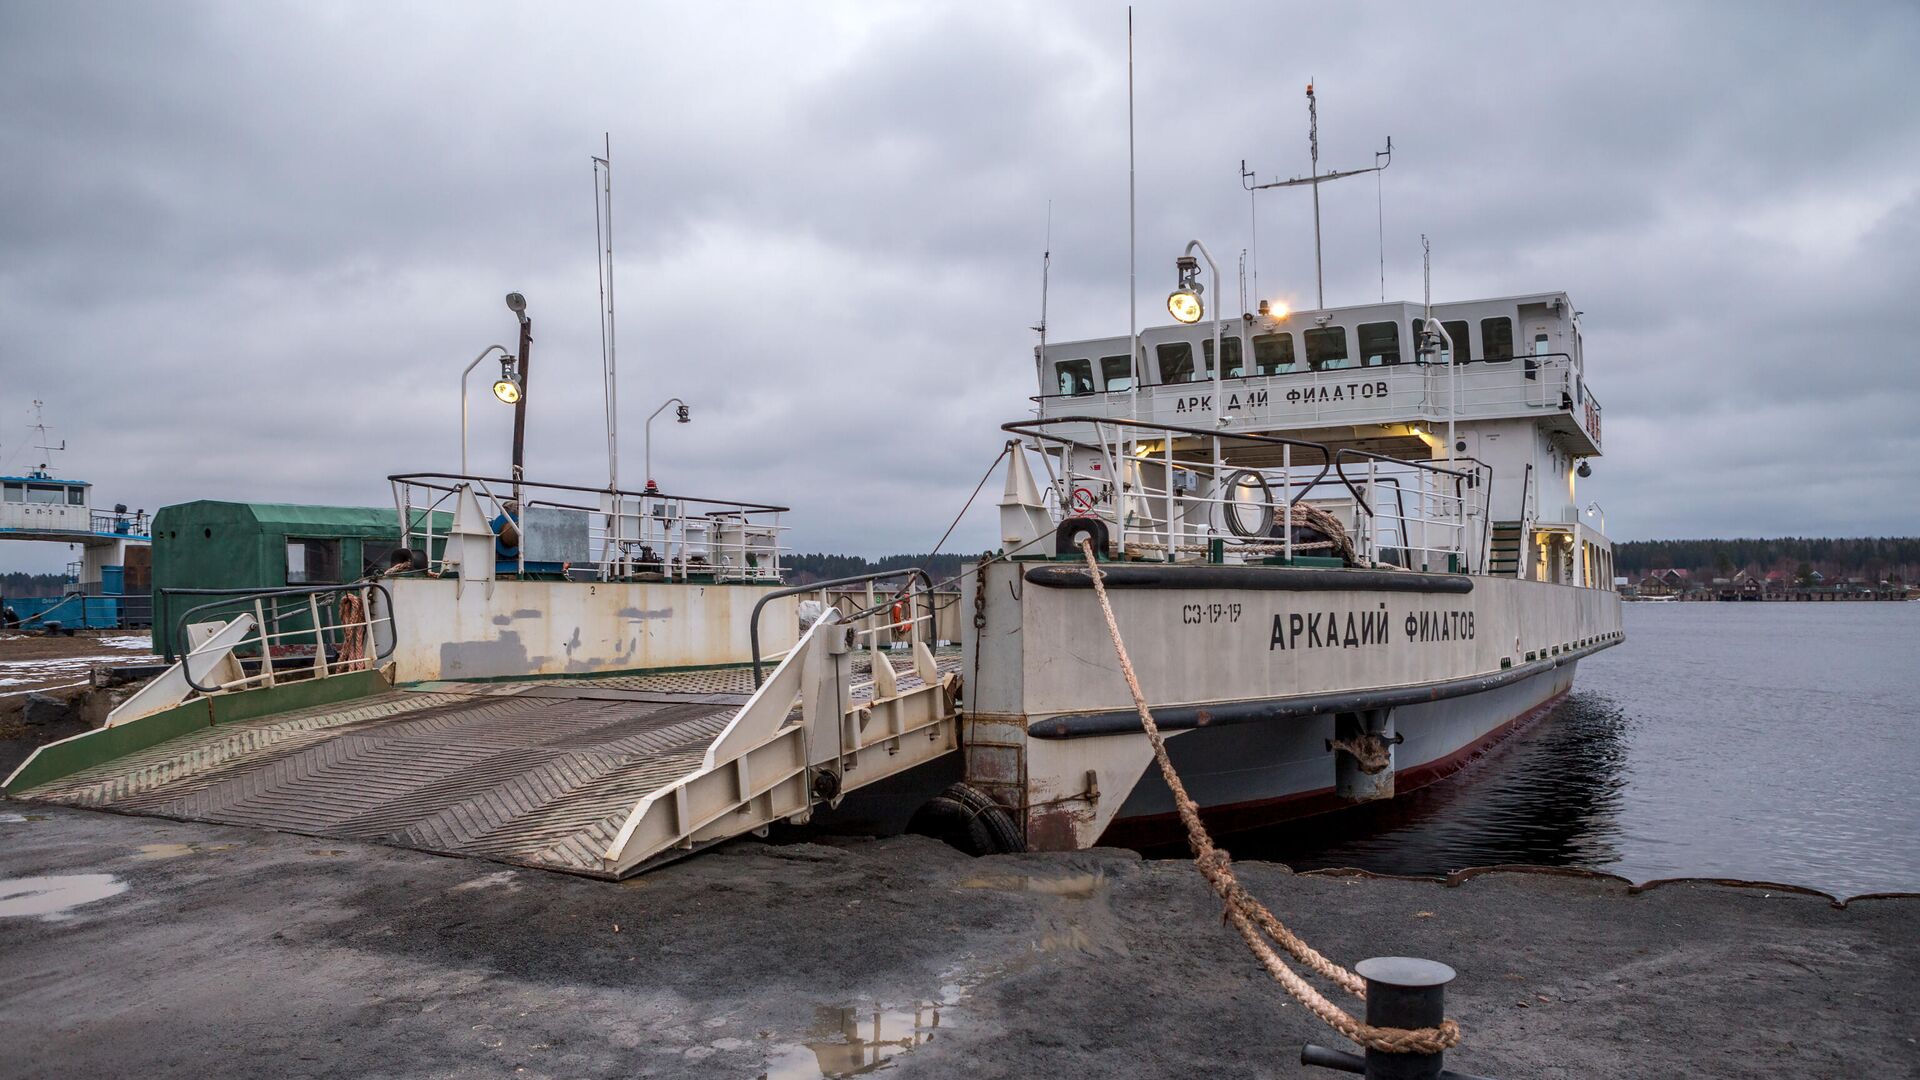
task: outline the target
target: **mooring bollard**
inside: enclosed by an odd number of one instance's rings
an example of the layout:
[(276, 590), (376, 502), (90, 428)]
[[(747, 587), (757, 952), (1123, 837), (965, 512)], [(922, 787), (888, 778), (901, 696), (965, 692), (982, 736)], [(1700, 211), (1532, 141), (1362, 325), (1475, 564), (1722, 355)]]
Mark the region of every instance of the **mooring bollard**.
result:
[[(1372, 1026), (1411, 1029), (1436, 1027), (1445, 1017), (1444, 989), (1457, 975), (1451, 967), (1434, 961), (1405, 957), (1375, 957), (1356, 964), (1353, 970), (1366, 981), (1366, 1023)], [(1360, 1074), (1371, 1080), (1486, 1080), (1443, 1069), (1443, 1054), (1394, 1054), (1368, 1048), (1364, 1057), (1307, 1043), (1302, 1047), (1301, 1064)]]

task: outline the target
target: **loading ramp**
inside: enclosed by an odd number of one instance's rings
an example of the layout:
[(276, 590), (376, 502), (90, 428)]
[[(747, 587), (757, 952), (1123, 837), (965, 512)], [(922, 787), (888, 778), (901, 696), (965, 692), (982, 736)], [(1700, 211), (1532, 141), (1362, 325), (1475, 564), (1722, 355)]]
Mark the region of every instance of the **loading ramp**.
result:
[(852, 629), (830, 615), (817, 622), (758, 689), (745, 669), (499, 683), (436, 682), (379, 691), (350, 700), (212, 724), (8, 794), (33, 801), (372, 842), (598, 877), (623, 877), (730, 837), (809, 817), (813, 806), (957, 750), (956, 668), (917, 644), (908, 671), (897, 671), (882, 652), (854, 650)]

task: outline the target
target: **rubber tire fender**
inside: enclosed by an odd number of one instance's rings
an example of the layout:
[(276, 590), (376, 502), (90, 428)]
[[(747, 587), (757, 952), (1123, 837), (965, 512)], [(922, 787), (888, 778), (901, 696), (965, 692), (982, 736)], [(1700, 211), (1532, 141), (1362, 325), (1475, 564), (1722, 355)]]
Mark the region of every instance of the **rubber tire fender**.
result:
[(953, 784), (917, 809), (907, 827), (907, 832), (937, 839), (971, 856), (1025, 852), (1024, 836), (1006, 811), (980, 790), (962, 782)]
[(1069, 517), (1062, 520), (1056, 530), (1055, 555), (1081, 555), (1079, 541), (1083, 536), (1091, 540), (1097, 554), (1103, 554), (1108, 551), (1110, 536), (1106, 521), (1095, 517)]

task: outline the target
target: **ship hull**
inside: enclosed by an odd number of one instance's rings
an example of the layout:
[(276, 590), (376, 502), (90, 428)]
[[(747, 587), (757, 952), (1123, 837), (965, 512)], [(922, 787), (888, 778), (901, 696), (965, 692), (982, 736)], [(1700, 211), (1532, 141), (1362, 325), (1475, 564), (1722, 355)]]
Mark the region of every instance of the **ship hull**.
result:
[[(1257, 829), (1354, 805), (1327, 781), (1326, 741), (1334, 737), (1335, 717), (1323, 714), (1310, 718), (1187, 731), (1168, 741), (1169, 757), (1209, 828), (1220, 834)], [(1549, 712), (1568, 695), (1577, 661), (1489, 691), (1428, 704), (1405, 706), (1395, 711), (1396, 730), (1408, 741), (1394, 748), (1393, 798), (1451, 776)], [(1185, 837), (1169, 790), (1157, 769), (1149, 769), (1128, 795), (1112, 824), (1100, 835), (1100, 846), (1152, 847), (1181, 843)]]
[[(1116, 564), (1105, 569), (1105, 584), (1134, 668), (1183, 782), (1216, 829), (1242, 829), (1396, 796), (1445, 777), (1551, 708), (1571, 688), (1579, 659), (1621, 641), (1618, 598), (1611, 591), (1487, 576), (1332, 569)], [(1084, 564), (987, 565), (963, 671), (970, 697), (963, 742), (968, 780), (1016, 815), (1033, 849), (1068, 850), (1103, 844), (1150, 846), (1180, 839), (1172, 797), (1153, 760)]]

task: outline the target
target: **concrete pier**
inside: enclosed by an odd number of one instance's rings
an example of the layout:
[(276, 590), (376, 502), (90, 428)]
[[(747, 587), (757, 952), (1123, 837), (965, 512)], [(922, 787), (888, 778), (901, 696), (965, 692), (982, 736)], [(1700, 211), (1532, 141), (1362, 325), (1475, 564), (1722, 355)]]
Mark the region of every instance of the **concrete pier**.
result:
[[(1343, 1045), (1256, 968), (1191, 866), (1109, 851), (971, 859), (919, 837), (780, 845), (741, 841), (621, 884), (332, 840), (0, 801), (0, 1077), (512, 1077), (655, 1076), (804, 1078), (848, 1075), (887, 1060), (906, 1078), (1330, 1076), (1296, 1064), (1302, 1042)], [(1454, 884), (1291, 873), (1276, 864), (1240, 863), (1245, 883), (1318, 948), (1346, 964), (1380, 953), (1429, 957), (1457, 968), (1447, 1005), (1466, 1033), (1449, 1066), (1496, 1077), (1914, 1075), (1920, 898), (1858, 898), (1845, 905), (1791, 890), (1679, 882), (1636, 893), (1611, 878), (1538, 873), (1484, 872)]]

